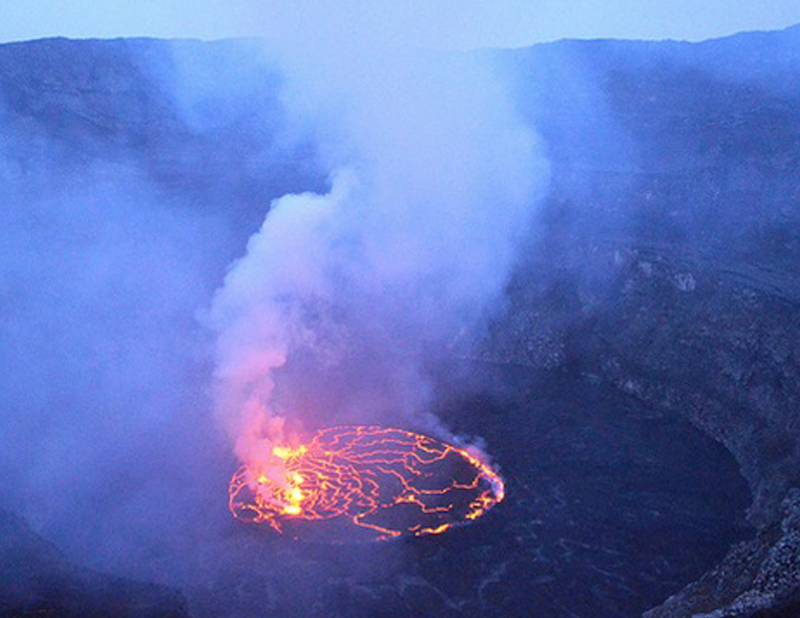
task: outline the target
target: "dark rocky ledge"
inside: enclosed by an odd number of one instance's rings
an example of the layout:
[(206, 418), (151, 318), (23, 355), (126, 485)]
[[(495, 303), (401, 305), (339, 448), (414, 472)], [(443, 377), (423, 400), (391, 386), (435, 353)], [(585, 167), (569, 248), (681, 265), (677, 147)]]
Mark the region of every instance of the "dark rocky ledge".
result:
[(662, 606), (646, 613), (644, 618), (662, 618), (690, 613), (701, 618), (731, 618), (741, 616), (795, 616), (798, 608), (798, 588), (800, 584), (800, 490), (792, 489), (782, 503), (780, 523), (762, 529), (755, 539), (734, 546), (722, 562), (705, 576), (665, 602)]

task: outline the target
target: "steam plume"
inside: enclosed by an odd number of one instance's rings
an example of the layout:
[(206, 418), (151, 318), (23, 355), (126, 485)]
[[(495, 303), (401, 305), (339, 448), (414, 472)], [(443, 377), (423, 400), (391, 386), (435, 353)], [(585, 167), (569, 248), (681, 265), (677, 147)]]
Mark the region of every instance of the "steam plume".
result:
[[(297, 126), (310, 131), (331, 176), (327, 195), (288, 195), (272, 203), (261, 229), (250, 238), (245, 255), (232, 266), (210, 309), (209, 320), (217, 333), (217, 408), (243, 462), (262, 464), (272, 444), (299, 426), (342, 420), (379, 421), (378, 410), (409, 415), (412, 409), (424, 410), (427, 394), (420, 357), (449, 343), (461, 329), (473, 328), (501, 296), (517, 242), (526, 229), (544, 167), (533, 137), (517, 118), (490, 66), (479, 55), (439, 56), (376, 43), (359, 44), (353, 36), (344, 41), (329, 31), (322, 37), (306, 36), (300, 44), (288, 36), (274, 47), (286, 74), (284, 98)], [(288, 370), (296, 358), (302, 371)], [(281, 392), (280, 379), (292, 385)], [(305, 43), (322, 38), (324, 44)]]

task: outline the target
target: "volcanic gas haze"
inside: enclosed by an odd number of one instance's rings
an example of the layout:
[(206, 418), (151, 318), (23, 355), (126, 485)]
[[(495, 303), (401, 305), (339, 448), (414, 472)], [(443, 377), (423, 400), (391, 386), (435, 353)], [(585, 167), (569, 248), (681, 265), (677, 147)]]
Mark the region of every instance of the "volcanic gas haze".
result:
[[(244, 256), (232, 265), (212, 304), (208, 320), (218, 334), (216, 361), (217, 411), (243, 463), (285, 483), (285, 462), (274, 454), (274, 447), (290, 445), (307, 432), (330, 425), (376, 423), (432, 429), (430, 418), (415, 411), (429, 408), (427, 382), (419, 359), (444, 349), (460, 330), (477, 326), (501, 295), (519, 238), (526, 232), (537, 191), (546, 172), (532, 135), (515, 115), (500, 79), (479, 54), (448, 55), (410, 50), (397, 44), (407, 32), (388, 32), (386, 23), (357, 18), (352, 22), (369, 33), (365, 38), (340, 19), (336, 28), (319, 21), (303, 22), (303, 36), (290, 28), (300, 22), (290, 19), (284, 37), (272, 42), (268, 54), (278, 59), (285, 77), (283, 99), (295, 133), (313, 141), (330, 178), (327, 194), (288, 195), (271, 203), (261, 229), (250, 238)], [(290, 372), (293, 362), (303, 370)]]

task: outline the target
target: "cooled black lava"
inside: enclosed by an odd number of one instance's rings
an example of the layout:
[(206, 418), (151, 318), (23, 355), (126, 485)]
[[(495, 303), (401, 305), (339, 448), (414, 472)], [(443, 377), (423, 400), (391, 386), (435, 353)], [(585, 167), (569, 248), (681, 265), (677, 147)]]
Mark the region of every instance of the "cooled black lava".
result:
[[(508, 498), (472, 526), (443, 535), (396, 544), (362, 547), (297, 546), (284, 540), (266, 542), (262, 535), (242, 533), (226, 553), (236, 557), (227, 568), (226, 581), (236, 581), (235, 594), (223, 587), (209, 591), (207, 611), (238, 612), (270, 611), (285, 616), (370, 616), (505, 617), (510, 616), (610, 618), (638, 616), (709, 569), (746, 530), (739, 524), (749, 500), (748, 489), (728, 451), (686, 423), (661, 416), (617, 391), (576, 378), (521, 369), (470, 366), (471, 380), (481, 380), (492, 397), (475, 396), (452, 402), (442, 413), (459, 430), (484, 436), (492, 446), (508, 486)], [(301, 589), (305, 604), (296, 606)]]

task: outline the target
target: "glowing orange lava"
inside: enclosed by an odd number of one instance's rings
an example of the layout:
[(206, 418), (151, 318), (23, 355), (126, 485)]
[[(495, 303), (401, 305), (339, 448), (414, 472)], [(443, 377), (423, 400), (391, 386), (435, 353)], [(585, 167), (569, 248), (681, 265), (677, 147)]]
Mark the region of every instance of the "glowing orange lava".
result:
[(307, 535), (309, 522), (325, 522), (328, 527), (328, 539), (339, 540), (370, 538), (385, 539), (402, 535), (440, 534), (453, 526), (476, 519), (504, 498), (504, 484), (498, 473), (467, 451), (411, 431), (373, 426), (344, 426), (320, 430), (308, 444), (296, 448), (280, 447), (273, 448), (273, 455), (283, 461), (282, 480), (265, 471), (242, 466), (234, 473), (229, 486), (229, 508), (236, 518), (259, 524), (267, 524), (280, 533), (289, 528), (294, 536)]

